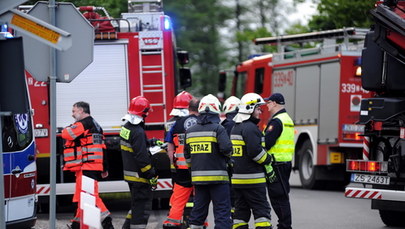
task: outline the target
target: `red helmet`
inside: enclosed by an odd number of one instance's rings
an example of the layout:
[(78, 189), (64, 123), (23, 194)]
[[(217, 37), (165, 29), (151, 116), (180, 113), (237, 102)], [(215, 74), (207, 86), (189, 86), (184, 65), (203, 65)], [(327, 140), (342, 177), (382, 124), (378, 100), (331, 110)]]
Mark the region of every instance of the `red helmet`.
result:
[(183, 91), (177, 95), (174, 99), (173, 104), (173, 108), (178, 108), (176, 109), (184, 108), (188, 108), (189, 106), (189, 104), (190, 100), (194, 97), (191, 94), (185, 91)]
[(147, 116), (149, 111), (151, 111), (150, 103), (145, 97), (141, 96), (136, 96), (138, 97), (135, 97), (131, 100), (130, 105), (128, 111), (128, 113), (140, 116), (145, 117)]

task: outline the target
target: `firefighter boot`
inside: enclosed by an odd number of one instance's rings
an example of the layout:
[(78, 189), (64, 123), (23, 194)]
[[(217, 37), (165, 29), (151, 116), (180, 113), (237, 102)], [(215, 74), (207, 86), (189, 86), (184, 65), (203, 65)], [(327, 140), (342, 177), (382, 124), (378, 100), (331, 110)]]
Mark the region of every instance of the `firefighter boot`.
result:
[(109, 216), (107, 216), (102, 222), (102, 228), (105, 229), (114, 229), (112, 222), (112, 218)]
[(178, 225), (170, 223), (164, 223), (163, 225), (163, 229), (180, 229), (182, 228), (180, 224)]
[(67, 225), (68, 229), (80, 229), (80, 223), (78, 222), (73, 221), (71, 224), (72, 225)]

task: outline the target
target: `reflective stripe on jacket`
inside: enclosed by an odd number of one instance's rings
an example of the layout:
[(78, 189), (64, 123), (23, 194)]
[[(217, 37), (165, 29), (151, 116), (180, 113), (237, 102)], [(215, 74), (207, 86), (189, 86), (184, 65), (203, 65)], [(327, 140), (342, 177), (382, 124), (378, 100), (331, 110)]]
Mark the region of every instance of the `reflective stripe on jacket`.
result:
[(289, 115), (285, 112), (281, 113), (280, 113), (273, 117), (273, 119), (278, 119), (282, 122), (283, 126), (283, 129), (281, 134), (274, 145), (267, 151), (268, 153), (273, 154), (277, 162), (285, 162), (292, 161), (294, 154), (295, 150), (294, 137), (294, 124), (292, 120)]
[(232, 150), (232, 145), (224, 127), (215, 123), (209, 123), (204, 125), (198, 124), (189, 128), (186, 132), (186, 139), (185, 156), (187, 159), (191, 159), (191, 168), (192, 184), (206, 184), (225, 183), (229, 183), (229, 178), (226, 167), (226, 163)]
[(62, 133), (62, 137), (66, 140), (64, 153), (65, 169), (66, 170), (76, 171), (80, 169), (82, 170), (103, 171), (103, 159), (104, 151), (106, 148), (104, 141), (103, 130), (95, 120), (90, 116), (76, 122), (70, 126), (63, 129)]
[(134, 125), (127, 121), (122, 127), (120, 133), (120, 139), (121, 137), (120, 145), (123, 164), (124, 176), (124, 180), (128, 182), (134, 182), (149, 183), (149, 179), (155, 175), (155, 172), (151, 164), (150, 155), (147, 149), (147, 139), (142, 125)]
[(262, 146), (263, 136), (256, 124), (249, 120), (247, 120), (240, 123), (236, 123), (231, 133), (231, 138), (233, 146), (233, 151), (232, 158), (234, 162), (232, 180), (232, 187), (237, 188), (241, 188), (265, 186), (266, 182), (264, 169), (264, 165), (270, 163), (270, 158)]

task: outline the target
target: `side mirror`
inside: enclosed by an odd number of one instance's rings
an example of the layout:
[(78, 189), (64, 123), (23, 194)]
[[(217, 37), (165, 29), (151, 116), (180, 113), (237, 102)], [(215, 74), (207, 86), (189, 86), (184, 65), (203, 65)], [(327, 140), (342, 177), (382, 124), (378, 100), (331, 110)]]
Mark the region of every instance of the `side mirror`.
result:
[(226, 72), (220, 72), (219, 75), (218, 90), (220, 92), (224, 92), (226, 88), (226, 81), (227, 75), (226, 77)]
[(183, 66), (184, 65), (189, 63), (189, 59), (188, 52), (183, 50), (179, 50), (181, 51), (177, 51), (177, 56), (179, 64)]
[(184, 89), (188, 87), (191, 87), (192, 84), (191, 73), (190, 69), (184, 67), (179, 69), (180, 87)]

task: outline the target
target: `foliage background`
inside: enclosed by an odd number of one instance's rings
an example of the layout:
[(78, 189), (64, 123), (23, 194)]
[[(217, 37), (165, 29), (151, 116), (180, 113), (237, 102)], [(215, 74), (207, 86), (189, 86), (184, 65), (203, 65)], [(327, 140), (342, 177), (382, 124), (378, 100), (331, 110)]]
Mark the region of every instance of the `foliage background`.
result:
[[(252, 42), (253, 38), (288, 34), (292, 34), (347, 27), (357, 27), (368, 28), (372, 23), (368, 15), (369, 10), (373, 8), (375, 0), (296, 0), (285, 1), (275, 0), (163, 0), (165, 12), (171, 17), (177, 40), (177, 44), (179, 48), (189, 51), (190, 55), (190, 65), (193, 76), (193, 86), (187, 90), (198, 97), (211, 93), (215, 95), (218, 91), (218, 74), (220, 70), (228, 70), (232, 71), (237, 64), (247, 59), (250, 54), (275, 52), (277, 47), (265, 46), (255, 46)], [(89, 5), (105, 7), (112, 17), (119, 17), (121, 12), (127, 12), (127, 0), (69, 0), (76, 6), (84, 6)], [(291, 14), (296, 12), (304, 1), (311, 1), (317, 6), (317, 10), (307, 22), (293, 22), (289, 20)], [(34, 4), (36, 0), (30, 0), (24, 4)]]

